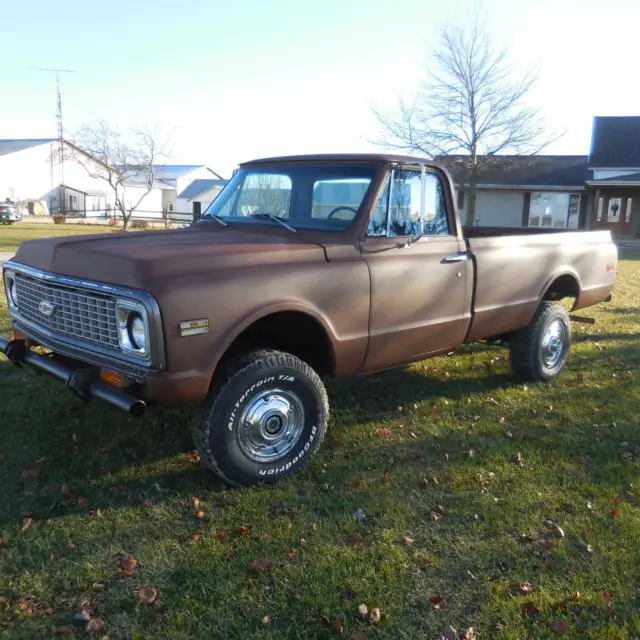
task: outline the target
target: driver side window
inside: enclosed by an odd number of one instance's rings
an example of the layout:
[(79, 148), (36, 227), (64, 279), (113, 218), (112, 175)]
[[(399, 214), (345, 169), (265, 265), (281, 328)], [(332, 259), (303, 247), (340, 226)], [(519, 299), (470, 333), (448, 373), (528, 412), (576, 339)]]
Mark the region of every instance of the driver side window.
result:
[(422, 180), (419, 172), (412, 170), (394, 170), (391, 175), (379, 200), (368, 228), (367, 235), (380, 237), (415, 236), (422, 234), (428, 236), (445, 236), (451, 234), (441, 179), (434, 173), (425, 173), (425, 192), (424, 211), (421, 212)]

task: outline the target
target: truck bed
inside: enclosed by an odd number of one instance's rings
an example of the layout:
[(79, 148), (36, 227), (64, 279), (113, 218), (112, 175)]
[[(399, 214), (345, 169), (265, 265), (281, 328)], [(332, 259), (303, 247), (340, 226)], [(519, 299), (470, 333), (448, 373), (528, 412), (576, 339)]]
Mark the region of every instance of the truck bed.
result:
[(617, 259), (617, 250), (609, 231), (589, 231), (560, 229), (475, 227), (464, 227), (464, 237), (474, 265), (474, 290), (471, 325), (466, 342), (497, 336), (525, 326), (531, 321), (541, 298), (552, 287), (575, 297), (574, 310), (603, 301), (608, 297), (615, 280), (615, 266)]

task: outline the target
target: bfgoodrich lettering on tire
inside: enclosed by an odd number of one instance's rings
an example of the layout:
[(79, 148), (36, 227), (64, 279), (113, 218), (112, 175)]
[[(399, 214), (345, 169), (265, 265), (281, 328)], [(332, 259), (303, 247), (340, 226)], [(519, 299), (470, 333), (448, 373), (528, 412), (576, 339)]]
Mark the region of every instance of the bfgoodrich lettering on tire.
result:
[(226, 382), (206, 403), (193, 425), (194, 441), (200, 453), (202, 463), (231, 485), (240, 486), (263, 482), (273, 482), (300, 469), (318, 449), (325, 435), (329, 411), (327, 393), (321, 380), (313, 369), (293, 355), (276, 351), (261, 350), (248, 353), (228, 365)]
[(569, 315), (565, 307), (559, 302), (543, 302), (538, 309), (531, 322), (528, 326), (512, 334), (510, 341), (510, 358), (512, 369), (516, 375), (522, 379), (530, 381), (548, 381), (556, 377), (563, 369), (567, 360), (571, 342), (571, 325)]

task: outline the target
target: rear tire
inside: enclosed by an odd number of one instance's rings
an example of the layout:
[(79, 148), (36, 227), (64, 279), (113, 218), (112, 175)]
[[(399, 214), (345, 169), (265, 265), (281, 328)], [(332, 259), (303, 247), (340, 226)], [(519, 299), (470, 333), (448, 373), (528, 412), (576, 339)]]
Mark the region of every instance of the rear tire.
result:
[(300, 469), (319, 448), (326, 432), (329, 412), (328, 398), (324, 385), (315, 371), (308, 365), (293, 355), (273, 350), (261, 350), (248, 353), (228, 363), (218, 391), (214, 389), (192, 426), (194, 441), (200, 454), (202, 464), (211, 470), (226, 483), (233, 486), (246, 486), (261, 482), (270, 483), (289, 475)]
[(513, 372), (521, 379), (534, 382), (546, 382), (556, 378), (566, 365), (571, 343), (571, 325), (568, 310), (559, 302), (542, 302), (531, 322), (528, 326), (512, 334), (510, 340), (510, 361)]

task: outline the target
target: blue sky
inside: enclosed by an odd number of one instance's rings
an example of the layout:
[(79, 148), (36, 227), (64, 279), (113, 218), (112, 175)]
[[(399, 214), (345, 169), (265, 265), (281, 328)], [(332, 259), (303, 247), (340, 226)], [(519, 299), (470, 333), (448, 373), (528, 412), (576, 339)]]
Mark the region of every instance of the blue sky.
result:
[[(374, 150), (370, 141), (379, 135), (370, 104), (391, 105), (399, 93), (409, 94), (421, 78), (440, 27), (470, 12), (471, 0), (230, 0), (128, 1), (32, 0), (2, 3), (0, 50), (0, 138), (56, 136), (54, 77), (24, 68), (31, 66), (75, 69), (78, 73), (62, 76), (65, 129), (72, 131), (97, 116), (118, 127), (152, 123), (173, 131), (171, 149), (175, 162), (206, 163), (227, 176), (239, 162), (261, 156), (294, 153)], [(548, 151), (555, 153), (588, 153), (593, 115), (640, 115), (640, 85), (635, 77), (640, 3), (636, 0), (488, 0), (482, 4), (496, 41), (507, 45), (514, 72), (537, 63), (541, 79), (531, 101), (542, 105), (550, 127), (567, 131)]]

